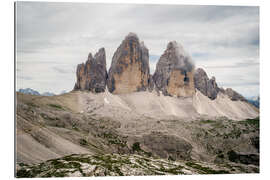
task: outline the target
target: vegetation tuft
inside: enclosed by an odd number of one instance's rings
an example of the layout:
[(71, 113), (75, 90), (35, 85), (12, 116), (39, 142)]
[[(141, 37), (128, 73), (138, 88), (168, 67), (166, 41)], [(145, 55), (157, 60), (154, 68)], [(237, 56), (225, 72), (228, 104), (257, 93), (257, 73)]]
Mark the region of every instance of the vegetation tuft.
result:
[(48, 106), (49, 106), (56, 109), (60, 110), (64, 110), (65, 109), (61, 106), (57, 104), (48, 104)]
[(186, 165), (195, 169), (199, 170), (200, 173), (205, 174), (229, 174), (229, 172), (225, 170), (215, 170), (208, 167), (205, 167), (200, 165), (193, 162), (187, 162)]

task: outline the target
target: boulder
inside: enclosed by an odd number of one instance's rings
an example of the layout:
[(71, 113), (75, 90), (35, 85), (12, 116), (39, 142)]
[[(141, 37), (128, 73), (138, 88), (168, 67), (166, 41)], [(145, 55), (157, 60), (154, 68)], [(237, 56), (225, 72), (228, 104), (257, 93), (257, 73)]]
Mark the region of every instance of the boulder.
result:
[(161, 91), (165, 95), (174, 96), (181, 97), (179, 96), (187, 97), (191, 96), (195, 93), (194, 82), (194, 64), (191, 59), (191, 58), (185, 51), (181, 45), (178, 45), (176, 41), (168, 42), (167, 48), (160, 58), (156, 66), (156, 70), (153, 76), (153, 79), (158, 90)]
[(102, 48), (95, 54), (94, 58), (91, 53), (88, 56), (86, 63), (79, 64), (77, 67), (76, 76), (77, 74), (77, 81), (74, 88), (76, 90), (88, 90), (95, 93), (104, 92), (106, 88), (107, 71), (106, 68), (106, 59), (105, 50), (106, 49)]
[(144, 91), (148, 89), (149, 83), (150, 72), (149, 67), (149, 55), (148, 50), (142, 41), (141, 44), (137, 35), (133, 33), (129, 33), (125, 38), (117, 49), (113, 56), (111, 66), (109, 70), (107, 85), (110, 92), (115, 94), (128, 93), (139, 91)]

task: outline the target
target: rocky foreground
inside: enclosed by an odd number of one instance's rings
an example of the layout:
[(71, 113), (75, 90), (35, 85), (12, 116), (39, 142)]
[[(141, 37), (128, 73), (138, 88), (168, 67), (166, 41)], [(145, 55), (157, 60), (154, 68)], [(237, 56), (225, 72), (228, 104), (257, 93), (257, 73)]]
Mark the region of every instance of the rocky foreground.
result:
[[(30, 166), (22, 163), (18, 164), (19, 168), (17, 172), (17, 177), (61, 177), (104, 176), (132, 176), (155, 175), (167, 175), (202, 174), (217, 174), (240, 173), (258, 173), (259, 169), (253, 165), (239, 165), (235, 163), (225, 164), (220, 164), (206, 163), (191, 161), (177, 161), (155, 158), (150, 156), (133, 154), (129, 155), (110, 154), (100, 155), (75, 154), (56, 159), (52, 159), (42, 163)], [(141, 151), (139, 148), (137, 151)]]

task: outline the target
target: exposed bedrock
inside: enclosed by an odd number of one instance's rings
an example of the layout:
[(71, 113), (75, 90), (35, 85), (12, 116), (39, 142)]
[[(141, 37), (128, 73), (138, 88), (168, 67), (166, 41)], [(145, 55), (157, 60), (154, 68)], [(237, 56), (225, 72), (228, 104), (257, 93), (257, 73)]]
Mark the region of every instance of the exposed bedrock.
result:
[(216, 82), (215, 77), (213, 77), (210, 79), (209, 80), (207, 73), (201, 68), (197, 68), (194, 75), (194, 80), (195, 88), (197, 89), (206, 96), (213, 100), (214, 98), (215, 100), (219, 91), (219, 89)]
[(76, 76), (77, 74), (77, 81), (74, 88), (76, 90), (88, 90), (96, 93), (103, 92), (105, 91), (106, 87), (107, 72), (106, 67), (106, 59), (105, 50), (106, 49), (102, 48), (95, 54), (94, 58), (90, 52), (89, 54), (86, 63), (79, 64), (77, 67)]
[[(148, 50), (145, 46), (143, 42), (140, 42), (138, 36), (133, 33), (129, 33), (125, 38), (117, 49), (113, 56), (111, 66), (109, 70), (108, 78), (107, 83), (108, 89), (110, 92), (115, 94), (128, 93), (139, 91), (146, 91), (149, 87), (149, 80), (150, 76), (149, 71), (149, 55)], [(153, 86), (151, 83), (151, 87)]]
[(156, 70), (153, 76), (153, 79), (158, 90), (161, 91), (164, 95), (175, 96), (180, 97), (180, 96), (184, 97), (188, 97), (193, 95), (195, 91), (194, 84), (194, 64), (190, 56), (185, 51), (181, 45), (178, 45), (176, 41), (168, 42), (167, 48), (162, 55), (159, 60), (156, 66)]

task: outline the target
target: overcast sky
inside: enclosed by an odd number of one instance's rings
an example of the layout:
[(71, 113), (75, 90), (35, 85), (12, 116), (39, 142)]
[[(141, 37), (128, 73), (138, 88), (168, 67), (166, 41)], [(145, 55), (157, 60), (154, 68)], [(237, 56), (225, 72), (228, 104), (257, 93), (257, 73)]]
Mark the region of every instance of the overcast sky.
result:
[(191, 56), (197, 68), (201, 67), (205, 69), (209, 77), (215, 76), (219, 87), (231, 87), (245, 96), (259, 96), (259, 7), (211, 6), (162, 5), (102, 4), (80, 3), (63, 3), (17, 2), (17, 68), (17, 88), (32, 88), (42, 93), (47, 91), (59, 93), (63, 90), (72, 90), (75, 84), (77, 64), (85, 62), (90, 51), (93, 55), (103, 46), (106, 50), (107, 70), (110, 66), (113, 54), (124, 38), (130, 32), (135, 32), (148, 48), (150, 56), (150, 72), (154, 72), (157, 61), (166, 48), (168, 41), (177, 40)]

